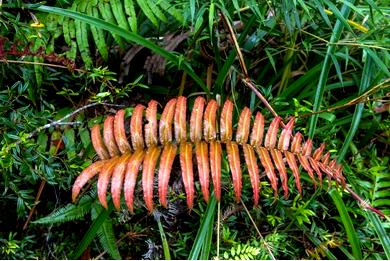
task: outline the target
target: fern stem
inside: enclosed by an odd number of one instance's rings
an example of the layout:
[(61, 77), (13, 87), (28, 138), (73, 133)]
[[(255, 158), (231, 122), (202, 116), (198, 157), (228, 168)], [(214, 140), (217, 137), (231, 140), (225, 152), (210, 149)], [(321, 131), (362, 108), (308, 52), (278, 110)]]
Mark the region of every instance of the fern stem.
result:
[(250, 214), (250, 213), (245, 204), (241, 198), (241, 202), (245, 210), (248, 215), (248, 216), (256, 230), (261, 239), (269, 254), (272, 259), (272, 260), (276, 260), (276, 259), (273, 254), (270, 247), (269, 246), (260, 232), (255, 222)]
[(221, 216), (220, 201), (218, 202), (217, 221), (217, 251), (216, 260), (220, 260), (220, 226), (221, 218), (220, 218)]

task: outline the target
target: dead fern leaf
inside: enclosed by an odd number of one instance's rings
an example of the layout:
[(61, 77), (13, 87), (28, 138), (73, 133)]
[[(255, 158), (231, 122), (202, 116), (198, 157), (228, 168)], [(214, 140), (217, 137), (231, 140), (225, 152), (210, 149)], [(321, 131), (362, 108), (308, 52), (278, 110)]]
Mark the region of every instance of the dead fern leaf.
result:
[[(275, 117), (271, 122), (264, 137), (265, 129), (264, 116), (259, 112), (255, 113), (253, 125), (250, 109), (246, 107), (240, 112), (234, 141), (233, 137), (233, 103), (228, 99), (223, 106), (219, 118), (217, 117), (218, 103), (212, 99), (206, 104), (204, 97), (196, 97), (189, 121), (189, 134), (187, 130), (187, 98), (182, 96), (170, 100), (164, 108), (159, 123), (157, 119), (157, 101), (150, 101), (147, 108), (141, 104), (136, 106), (130, 119), (130, 135), (125, 134), (125, 110), (120, 110), (114, 115), (107, 116), (103, 125), (103, 139), (99, 125), (93, 126), (91, 130), (92, 143), (100, 159), (85, 169), (75, 181), (71, 199), (76, 200), (82, 188), (89, 180), (98, 174), (98, 198), (103, 206), (107, 207), (106, 193), (111, 181), (111, 192), (115, 208), (119, 209), (122, 186), (126, 204), (130, 212), (134, 211), (134, 193), (139, 171), (142, 167), (142, 186), (146, 208), (151, 212), (153, 211), (153, 185), (156, 166), (159, 164), (158, 177), (158, 195), (161, 206), (168, 207), (167, 199), (170, 176), (175, 156), (179, 154), (182, 177), (189, 209), (193, 207), (195, 195), (193, 158), (196, 158), (197, 171), (204, 200), (209, 201), (210, 173), (216, 199), (221, 200), (221, 172), (222, 150), (226, 150), (236, 201), (241, 201), (242, 183), (242, 173), (240, 155), (243, 154), (253, 191), (254, 206), (258, 206), (260, 189), (260, 171), (264, 170), (277, 199), (280, 183), (286, 199), (289, 195), (288, 178), (288, 168), (292, 172), (298, 192), (302, 193), (299, 166), (303, 167), (316, 187), (317, 179), (321, 185), (324, 172), (330, 181), (334, 180), (339, 185), (346, 186), (342, 171), (342, 166), (331, 160), (329, 152), (324, 155), (325, 144), (323, 144), (313, 152), (313, 142), (309, 139), (302, 143), (304, 137), (298, 132), (293, 136), (294, 117), (280, 130), (281, 117)], [(131, 137), (131, 146), (127, 139)], [(186, 141), (188, 134), (190, 141)]]

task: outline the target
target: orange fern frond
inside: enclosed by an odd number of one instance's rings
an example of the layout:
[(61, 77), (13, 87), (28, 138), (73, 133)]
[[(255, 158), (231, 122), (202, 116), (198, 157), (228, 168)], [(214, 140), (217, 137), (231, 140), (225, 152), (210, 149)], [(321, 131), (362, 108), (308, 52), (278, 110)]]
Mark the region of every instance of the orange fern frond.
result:
[[(260, 171), (264, 171), (269, 182), (277, 198), (280, 183), (286, 199), (289, 195), (288, 178), (288, 169), (291, 170), (297, 190), (302, 193), (299, 166), (303, 167), (317, 187), (317, 180), (322, 186), (322, 175), (326, 175), (329, 181), (334, 180), (337, 184), (346, 185), (341, 166), (331, 159), (328, 151), (324, 156), (325, 144), (314, 150), (312, 140), (308, 139), (303, 143), (303, 136), (298, 132), (293, 136), (293, 130), (295, 121), (292, 117), (287, 124), (281, 128), (281, 117), (275, 117), (266, 130), (264, 117), (259, 111), (254, 116), (252, 125), (252, 112), (246, 107), (240, 112), (234, 137), (233, 125), (233, 103), (228, 99), (222, 107), (219, 119), (217, 115), (219, 104), (213, 99), (207, 103), (203, 97), (196, 97), (188, 123), (187, 116), (187, 97), (180, 96), (169, 101), (164, 108), (159, 121), (157, 121), (158, 102), (151, 100), (146, 107), (140, 104), (135, 107), (129, 122), (130, 130), (127, 136), (125, 128), (126, 124), (125, 111), (121, 110), (105, 119), (102, 131), (99, 125), (93, 126), (91, 130), (92, 143), (100, 160), (87, 167), (75, 181), (71, 199), (76, 200), (83, 186), (97, 174), (98, 199), (107, 208), (107, 190), (110, 184), (113, 202), (116, 209), (120, 208), (121, 193), (123, 188), (125, 202), (130, 212), (134, 211), (134, 194), (139, 172), (142, 168), (142, 185), (145, 204), (149, 211), (153, 211), (154, 182), (155, 170), (158, 163), (158, 197), (161, 205), (167, 207), (168, 190), (172, 167), (177, 154), (179, 155), (182, 178), (189, 208), (193, 207), (195, 195), (195, 171), (198, 177), (204, 200), (208, 202), (210, 194), (210, 174), (216, 199), (221, 200), (221, 166), (223, 150), (225, 150), (231, 174), (236, 202), (241, 201), (242, 183), (242, 171), (240, 158), (242, 153), (253, 191), (253, 199), (255, 207), (259, 204), (260, 182)], [(194, 172), (194, 162), (197, 166)]]

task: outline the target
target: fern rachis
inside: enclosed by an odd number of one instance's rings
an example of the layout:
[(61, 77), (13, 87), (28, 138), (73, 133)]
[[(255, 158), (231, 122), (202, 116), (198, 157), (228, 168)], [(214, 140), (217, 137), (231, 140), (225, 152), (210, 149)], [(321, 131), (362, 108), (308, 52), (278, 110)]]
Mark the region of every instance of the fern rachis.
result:
[[(111, 179), (111, 192), (115, 207), (120, 209), (120, 194), (123, 186), (126, 205), (132, 213), (134, 192), (139, 170), (142, 165), (142, 183), (145, 203), (148, 210), (153, 211), (153, 188), (154, 172), (158, 162), (158, 193), (160, 204), (166, 208), (168, 184), (173, 163), (178, 150), (184, 186), (186, 192), (188, 208), (192, 208), (195, 193), (194, 186), (193, 153), (195, 154), (198, 175), (204, 200), (208, 202), (209, 194), (210, 173), (216, 199), (221, 200), (221, 162), (223, 150), (226, 152), (231, 173), (236, 201), (240, 202), (242, 186), (242, 177), (240, 155), (242, 151), (247, 167), (253, 191), (254, 205), (258, 204), (259, 199), (260, 167), (263, 168), (277, 198), (279, 179), (281, 182), (285, 197), (289, 195), (287, 169), (291, 169), (298, 191), (302, 194), (299, 166), (306, 170), (316, 187), (317, 179), (322, 185), (322, 173), (326, 174), (329, 180), (334, 180), (338, 184), (346, 185), (341, 165), (330, 159), (329, 152), (324, 154), (324, 143), (313, 152), (313, 142), (309, 139), (302, 144), (303, 136), (298, 132), (293, 135), (294, 117), (289, 121), (278, 135), (281, 118), (277, 117), (272, 120), (265, 134), (264, 116), (257, 111), (252, 127), (250, 109), (245, 107), (240, 114), (234, 141), (232, 120), (233, 110), (233, 103), (227, 99), (218, 118), (217, 113), (219, 105), (215, 100), (210, 100), (207, 104), (203, 97), (196, 97), (189, 122), (189, 134), (187, 130), (187, 100), (183, 96), (169, 100), (164, 109), (157, 123), (157, 102), (152, 100), (146, 108), (142, 105), (136, 105), (130, 120), (130, 144), (126, 135), (125, 110), (119, 110), (115, 116), (111, 115), (106, 118), (103, 125), (103, 138), (98, 124), (91, 128), (92, 143), (100, 159), (85, 169), (76, 180), (72, 192), (73, 202), (77, 199), (81, 189), (91, 178), (98, 174), (98, 196), (102, 206), (107, 207), (106, 192)], [(142, 122), (145, 113), (146, 123)]]

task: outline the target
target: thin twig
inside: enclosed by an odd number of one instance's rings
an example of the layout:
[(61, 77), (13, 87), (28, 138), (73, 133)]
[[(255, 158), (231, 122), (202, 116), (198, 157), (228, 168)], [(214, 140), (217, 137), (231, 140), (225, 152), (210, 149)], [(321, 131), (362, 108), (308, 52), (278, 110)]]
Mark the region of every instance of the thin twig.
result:
[(89, 71), (81, 69), (73, 68), (75, 69), (70, 69), (69, 67), (61, 65), (46, 63), (39, 62), (25, 61), (12, 60), (4, 59), (0, 59), (0, 62), (5, 63), (23, 64), (36, 65), (40, 65), (45, 66), (58, 68), (67, 69), (71, 71), (75, 71), (83, 73), (85, 73), (89, 72)]
[[(44, 187), (46, 183), (46, 180), (42, 180), (39, 188), (35, 198), (34, 205), (30, 210), (28, 217), (23, 227), (23, 230), (26, 230), (30, 221), (31, 221), (33, 215), (35, 211), (37, 205), (38, 205), (40, 198), (41, 195)], [(60, 144), (59, 142), (58, 144)]]
[(264, 238), (260, 232), (256, 224), (250, 214), (250, 213), (247, 208), (245, 204), (241, 198), (241, 202), (252, 223), (261, 239), (264, 243), (264, 245), (269, 253), (272, 259), (275, 260), (276, 260), (267, 242), (266, 242)]
[(387, 84), (390, 82), (390, 78), (387, 78), (387, 79), (379, 84), (376, 85), (369, 90), (362, 94), (356, 98), (344, 104), (328, 108), (315, 112), (313, 112), (301, 115), (300, 117), (306, 117), (310, 116), (314, 114), (319, 114), (325, 112), (329, 112), (341, 109), (358, 104), (364, 102), (371, 95), (382, 89), (390, 88), (390, 84)]
[[(147, 236), (143, 234), (137, 234), (131, 231), (130, 231), (128, 232), (115, 242), (116, 246), (118, 244), (123, 240), (128, 237), (138, 237)], [(105, 249), (103, 252), (99, 254), (96, 258), (93, 259), (95, 260), (100, 260), (107, 252)]]
[[(278, 115), (271, 105), (269, 104), (267, 100), (258, 90), (254, 83), (248, 78), (249, 79), (245, 79), (241, 80), (246, 84), (246, 86), (250, 88), (263, 103), (271, 113), (272, 113), (274, 117), (278, 117)], [(285, 127), (285, 125), (282, 120), (280, 123), (283, 126), (281, 127)]]
[(230, 23), (226, 17), (223, 13), (224, 12), (220, 12), (221, 15), (228, 30), (232, 40), (237, 53), (241, 68), (245, 77), (245, 78), (249, 78), (249, 76), (247, 68), (244, 60), (243, 55), (240, 48), (236, 37), (233, 28)]
[[(39, 188), (35, 198), (33, 207), (31, 208), (27, 219), (23, 227), (23, 230), (26, 230), (28, 226), (29, 222), (30, 222), (38, 204), (39, 204), (41, 195), (44, 188), (46, 184), (46, 180), (42, 180)], [(57, 143), (54, 154), (55, 156), (58, 152), (58, 151), (63, 144), (63, 139), (62, 139)]]
[[(243, 71), (244, 77), (242, 80), (244, 84), (252, 90), (255, 94), (263, 103), (267, 108), (273, 115), (275, 117), (279, 116), (276, 112), (268, 102), (266, 98), (262, 95), (253, 82), (250, 77), (240, 48), (235, 34), (233, 29), (230, 23), (226, 17), (223, 13), (224, 12), (220, 12), (221, 16), (222, 17), (231, 37), (234, 46), (239, 60), (242, 71)], [(281, 124), (283, 128), (285, 125), (281, 120)]]
[[(84, 110), (94, 106), (101, 105), (117, 107), (123, 107), (120, 105), (113, 104), (101, 102), (96, 102), (98, 103), (94, 103), (86, 105), (68, 114), (60, 119), (44, 125), (38, 128), (31, 132), (27, 135), (26, 139), (29, 139), (33, 137), (43, 130), (59, 125), (72, 125), (79, 124), (79, 122), (63, 122), (67, 119), (75, 115)], [(15, 142), (16, 145), (21, 143), (22, 139)]]

